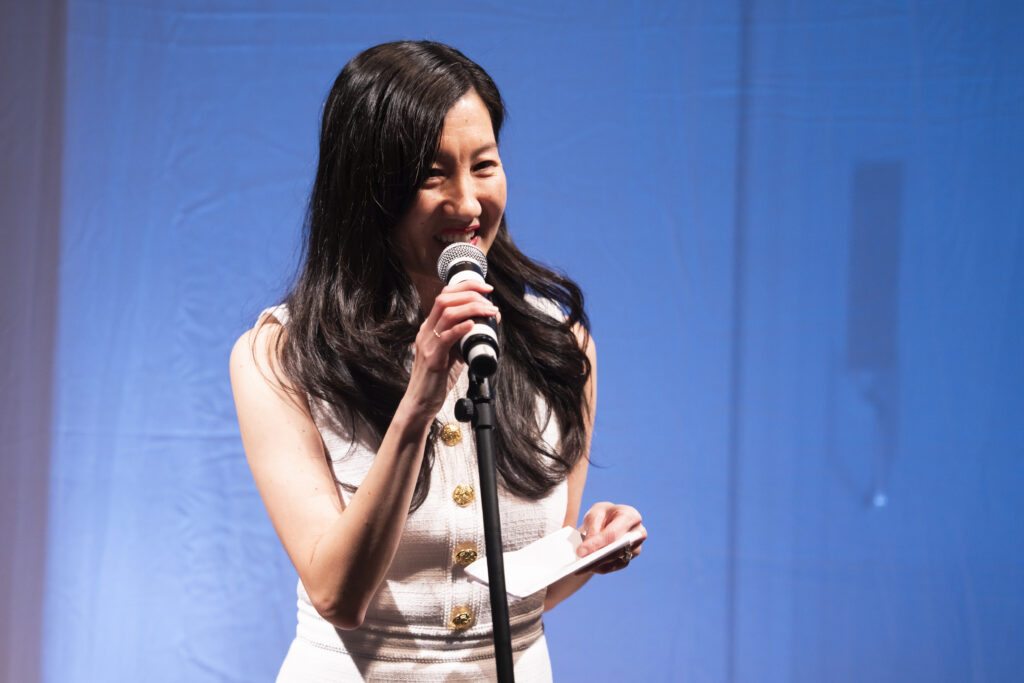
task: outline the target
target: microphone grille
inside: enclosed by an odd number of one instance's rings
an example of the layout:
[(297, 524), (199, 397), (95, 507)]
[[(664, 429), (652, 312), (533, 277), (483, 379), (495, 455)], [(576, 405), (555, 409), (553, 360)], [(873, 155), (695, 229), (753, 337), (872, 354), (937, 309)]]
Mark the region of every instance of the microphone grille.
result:
[(437, 272), (442, 282), (447, 282), (450, 269), (456, 264), (467, 260), (472, 262), (480, 268), (484, 277), (486, 277), (487, 269), (486, 255), (477, 247), (471, 244), (463, 242), (455, 242), (446, 247), (442, 252), (437, 262)]

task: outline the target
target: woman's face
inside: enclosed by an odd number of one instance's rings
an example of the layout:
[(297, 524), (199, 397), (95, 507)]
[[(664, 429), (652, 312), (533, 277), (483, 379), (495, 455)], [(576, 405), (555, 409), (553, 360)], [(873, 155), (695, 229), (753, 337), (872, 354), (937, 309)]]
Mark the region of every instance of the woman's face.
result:
[(443, 248), (455, 241), (471, 242), (486, 253), (494, 240), (504, 211), (506, 200), (506, 182), (488, 110), (476, 92), (471, 90), (454, 104), (445, 118), (438, 151), (427, 179), (418, 191), (412, 207), (396, 227), (396, 243), (403, 266), (414, 282), (418, 282), (421, 289), (429, 283), (438, 283), (436, 265)]

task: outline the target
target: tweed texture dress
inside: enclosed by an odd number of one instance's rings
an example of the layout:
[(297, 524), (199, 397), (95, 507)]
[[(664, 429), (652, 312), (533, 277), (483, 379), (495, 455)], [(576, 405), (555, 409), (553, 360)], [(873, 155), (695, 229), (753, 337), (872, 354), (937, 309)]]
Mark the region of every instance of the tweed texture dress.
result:
[[(335, 628), (316, 612), (300, 580), (297, 587), (298, 614), (296, 635), (280, 670), (277, 683), (310, 683), (344, 681), (496, 681), (488, 587), (469, 581), (463, 567), (484, 552), (484, 538), (475, 440), (470, 426), (455, 420), (454, 403), (467, 393), (469, 376), (464, 369), (437, 416), (445, 428), (437, 444), (429, 491), (423, 504), (409, 515), (393, 562), (359, 629), (346, 631)], [(359, 485), (372, 465), (376, 447), (364, 429), (340, 423), (325, 406), (311, 400), (311, 409), (344, 504), (348, 504), (352, 495), (341, 484)], [(561, 528), (567, 505), (567, 485), (563, 479), (546, 497), (536, 500), (515, 496), (499, 485), (499, 500), (504, 550), (516, 550)], [(541, 615), (545, 593), (541, 591), (509, 606), (516, 680), (527, 682), (552, 680)], [(558, 428), (542, 400), (538, 399), (538, 416), (545, 440), (552, 449), (558, 446)], [(285, 324), (287, 310), (282, 306), (263, 311)]]

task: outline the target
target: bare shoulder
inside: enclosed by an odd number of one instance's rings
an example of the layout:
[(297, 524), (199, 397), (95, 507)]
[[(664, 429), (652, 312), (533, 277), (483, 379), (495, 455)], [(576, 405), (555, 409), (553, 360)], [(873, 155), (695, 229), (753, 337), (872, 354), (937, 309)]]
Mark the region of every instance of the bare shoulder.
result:
[(580, 347), (588, 357), (592, 363), (596, 360), (596, 345), (593, 336), (589, 330), (584, 327), (581, 323), (576, 323), (573, 327), (573, 331)]
[(234, 344), (230, 356), (230, 375), (237, 402), (241, 394), (261, 393), (270, 390), (282, 398), (288, 398), (290, 403), (306, 403), (297, 399), (294, 388), (284, 375), (280, 361), (280, 355), (286, 332), (281, 323), (271, 315), (265, 315), (259, 320), (254, 327), (243, 333)]
[(281, 324), (271, 317), (266, 317), (257, 322), (255, 326), (242, 334), (235, 343), (231, 351), (230, 362), (232, 371), (257, 365), (261, 366), (265, 363), (269, 363), (276, 354), (271, 353), (274, 347), (278, 346), (283, 330)]

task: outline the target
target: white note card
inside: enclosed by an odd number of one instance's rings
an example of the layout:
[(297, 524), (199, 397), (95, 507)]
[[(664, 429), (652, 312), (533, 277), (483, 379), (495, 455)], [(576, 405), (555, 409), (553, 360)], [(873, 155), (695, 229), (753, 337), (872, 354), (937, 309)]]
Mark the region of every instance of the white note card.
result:
[[(563, 527), (557, 531), (516, 551), (506, 552), (503, 557), (507, 592), (510, 601), (522, 599), (573, 573), (590, 566), (640, 540), (640, 534), (636, 531), (628, 533), (617, 540), (583, 557), (577, 557), (576, 550), (583, 540), (579, 531), (570, 527)], [(465, 568), (471, 579), (486, 585), (488, 581), (486, 558), (482, 556)]]

